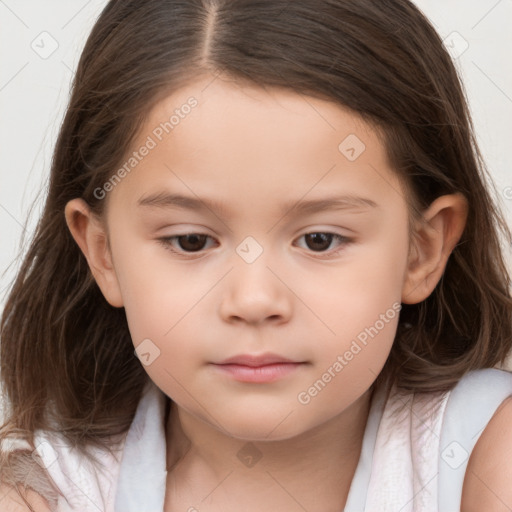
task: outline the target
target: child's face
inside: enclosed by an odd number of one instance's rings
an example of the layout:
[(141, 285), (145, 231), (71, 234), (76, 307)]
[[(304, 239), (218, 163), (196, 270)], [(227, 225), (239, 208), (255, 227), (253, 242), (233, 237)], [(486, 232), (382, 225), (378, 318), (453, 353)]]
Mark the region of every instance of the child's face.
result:
[[(153, 381), (185, 411), (242, 439), (267, 440), (291, 437), (335, 418), (364, 395), (381, 370), (390, 351), (397, 326), (408, 256), (408, 211), (402, 187), (387, 162), (383, 146), (373, 131), (355, 116), (334, 104), (284, 91), (241, 88), (220, 79), (209, 79), (184, 88), (154, 107), (132, 149), (138, 162), (106, 196), (108, 229), (119, 299), (115, 305), (124, 305), (134, 345), (140, 349), (145, 368)], [(247, 382), (217, 364), (236, 355), (257, 355), (271, 353), (301, 364), (279, 367), (287, 372), (260, 382)], [(141, 199), (175, 193), (204, 203), (204, 207), (183, 208), (178, 205), (140, 205)], [(345, 196), (365, 199), (335, 208), (300, 210), (301, 203)], [(206, 239), (189, 237), (170, 242), (179, 255), (164, 247), (159, 239), (192, 233), (208, 235)], [(310, 235), (315, 233), (331, 233), (345, 237)], [(205, 206), (211, 200), (223, 207)]]

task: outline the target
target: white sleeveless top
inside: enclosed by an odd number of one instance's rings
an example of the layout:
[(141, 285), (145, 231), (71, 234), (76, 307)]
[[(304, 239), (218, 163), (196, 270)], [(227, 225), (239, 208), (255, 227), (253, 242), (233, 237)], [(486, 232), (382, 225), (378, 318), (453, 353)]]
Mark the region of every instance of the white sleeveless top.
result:
[[(471, 371), (465, 375), (452, 391), (435, 394), (417, 394), (392, 390), (386, 401), (382, 391), (377, 390), (372, 399), (359, 462), (352, 482), (344, 512), (459, 512), (465, 472), (469, 457), (482, 432), (498, 407), (512, 392), (512, 372), (494, 368)], [(165, 425), (166, 395), (149, 380), (144, 391), (133, 421), (116, 457), (98, 450), (94, 452), (102, 461), (104, 468), (94, 467), (63, 442), (49, 436), (43, 432), (37, 432), (35, 440), (36, 449), (48, 472), (65, 497), (58, 498), (58, 512), (163, 512), (166, 481), (166, 450)]]

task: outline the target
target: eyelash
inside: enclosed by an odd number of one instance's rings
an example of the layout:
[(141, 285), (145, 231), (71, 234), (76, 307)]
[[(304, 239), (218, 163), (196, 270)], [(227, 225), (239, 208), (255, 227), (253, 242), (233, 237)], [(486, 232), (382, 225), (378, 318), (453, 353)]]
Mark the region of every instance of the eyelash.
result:
[[(200, 254), (204, 250), (194, 251), (189, 251), (177, 250), (172, 247), (172, 242), (180, 238), (194, 235), (199, 236), (205, 236), (210, 239), (213, 239), (210, 236), (202, 233), (188, 233), (180, 235), (176, 235), (168, 237), (159, 238), (158, 241), (165, 249), (177, 255), (187, 257), (190, 255)], [(319, 256), (323, 258), (331, 258), (337, 256), (348, 245), (353, 241), (352, 239), (336, 233), (317, 231), (306, 233), (299, 238), (309, 235), (317, 234), (330, 235), (335, 239), (337, 239), (341, 244), (339, 248), (333, 251), (310, 251), (316, 254), (322, 254), (320, 255), (328, 254), (325, 256)]]

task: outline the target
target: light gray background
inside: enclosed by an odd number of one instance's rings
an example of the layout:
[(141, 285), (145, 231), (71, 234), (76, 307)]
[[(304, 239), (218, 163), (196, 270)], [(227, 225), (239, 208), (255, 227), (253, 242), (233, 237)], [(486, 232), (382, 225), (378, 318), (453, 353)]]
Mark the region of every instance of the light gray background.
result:
[[(70, 82), (83, 44), (97, 16), (106, 4), (106, 0), (0, 0), (0, 281), (0, 312), (3, 307), (6, 292), (20, 262), (20, 243), (24, 234), (25, 244), (30, 237), (42, 207), (53, 147), (68, 97)], [(512, 178), (510, 149), (512, 130), (512, 63), (510, 56), (512, 45), (512, 0), (416, 0), (417, 5), (426, 13), (450, 48), (465, 83), (480, 144), (494, 180), (498, 198), (506, 212), (508, 222), (512, 226)], [(32, 213), (26, 231), (23, 226), (32, 206)], [(512, 261), (509, 250), (506, 256)]]

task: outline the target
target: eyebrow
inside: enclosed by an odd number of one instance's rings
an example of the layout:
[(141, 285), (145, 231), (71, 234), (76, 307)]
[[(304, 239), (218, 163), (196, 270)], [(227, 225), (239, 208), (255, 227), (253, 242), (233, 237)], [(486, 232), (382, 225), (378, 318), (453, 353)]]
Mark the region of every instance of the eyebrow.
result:
[[(293, 210), (297, 214), (309, 214), (326, 210), (348, 210), (363, 211), (372, 208), (379, 208), (379, 205), (371, 199), (350, 195), (336, 196), (313, 200), (297, 201), (288, 202), (282, 205), (280, 214), (284, 215)], [(179, 208), (191, 210), (202, 211), (210, 210), (211, 212), (225, 216), (228, 214), (225, 203), (212, 200), (204, 199), (165, 192), (159, 192), (140, 198), (137, 202), (138, 206), (159, 209)]]

